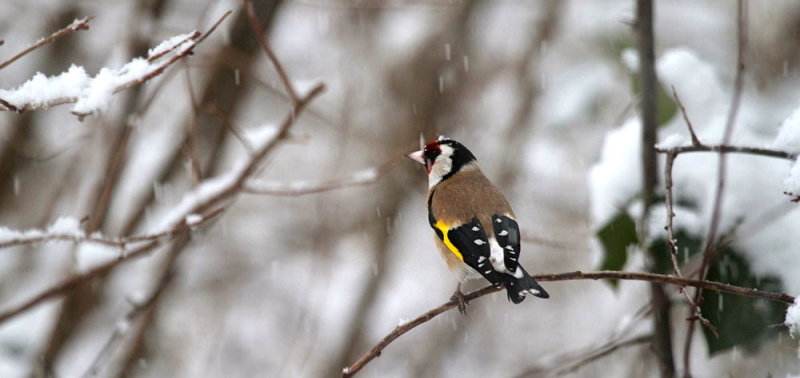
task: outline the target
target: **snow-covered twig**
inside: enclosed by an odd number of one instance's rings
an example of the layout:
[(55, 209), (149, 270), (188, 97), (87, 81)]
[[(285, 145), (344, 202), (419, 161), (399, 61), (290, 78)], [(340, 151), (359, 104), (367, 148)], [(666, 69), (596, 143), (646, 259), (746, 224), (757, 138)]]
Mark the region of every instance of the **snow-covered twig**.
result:
[[(741, 296), (766, 299), (791, 304), (795, 302), (795, 297), (784, 293), (771, 292), (741, 287), (717, 282), (691, 279), (652, 273), (612, 271), (575, 271), (562, 273), (533, 275), (534, 279), (541, 282), (580, 280), (596, 280), (603, 279), (632, 280), (654, 282), (679, 286), (689, 286)], [(453, 299), (426, 312), (414, 319), (399, 325), (382, 339), (369, 351), (360, 357), (357, 361), (343, 369), (342, 377), (350, 377), (354, 375), (372, 360), (380, 356), (382, 352), (391, 342), (420, 325), (425, 323), (439, 315), (458, 306), (457, 300)], [(496, 292), (503, 290), (503, 287), (488, 286), (465, 295), (465, 299), (469, 301)]]
[[(289, 129), (309, 103), (324, 91), (325, 86), (320, 82), (296, 102), (274, 134), (274, 137), (263, 143), (256, 152), (245, 162), (228, 174), (207, 180), (192, 192), (186, 194), (183, 200), (176, 205), (166, 218), (163, 229), (173, 229), (190, 220), (196, 218), (189, 215), (197, 214), (205, 219), (217, 214), (219, 210), (214, 210), (222, 203), (243, 190), (245, 181), (251, 177), (258, 169), (263, 160), (288, 133)], [(107, 273), (121, 263), (135, 257), (142, 256), (161, 244), (157, 239), (139, 246), (116, 259), (94, 267), (89, 270), (69, 277), (28, 299), (22, 303), (0, 312), (0, 324), (5, 321), (27, 310), (44, 301), (55, 297), (98, 275)]]
[(12, 90), (0, 90), (0, 110), (22, 112), (47, 108), (68, 103), (75, 103), (71, 112), (81, 119), (96, 112), (107, 109), (113, 95), (128, 88), (139, 85), (161, 74), (169, 67), (192, 52), (197, 43), (201, 41), (201, 33), (194, 31), (166, 40), (150, 51), (147, 58), (136, 58), (117, 69), (102, 68), (93, 78), (88, 76), (83, 67), (73, 65), (64, 73), (49, 77), (39, 73), (23, 84)]
[[(30, 46), (6, 61), (0, 63), (0, 70), (33, 51), (62, 37), (66, 36), (80, 30), (89, 30), (89, 23), (95, 16), (89, 16), (84, 18), (75, 20), (67, 26), (57, 31), (46, 38), (42, 38)], [(2, 45), (2, 41), (0, 41), (0, 45)]]
[(300, 181), (287, 183), (283, 182), (275, 182), (260, 180), (247, 180), (244, 191), (253, 194), (260, 194), (284, 196), (297, 196), (323, 192), (356, 186), (360, 186), (372, 184), (382, 177), (397, 164), (398, 159), (387, 162), (380, 166), (362, 170), (341, 179), (335, 180), (309, 181)]
[[(125, 252), (115, 259), (93, 267), (86, 271), (73, 275), (50, 287), (17, 305), (13, 306), (6, 310), (0, 311), (0, 324), (30, 309), (41, 302), (55, 297), (67, 291), (88, 280), (108, 272), (121, 263), (130, 259), (141, 256), (162, 244), (160, 234), (174, 236), (178, 235), (221, 214), (224, 209), (220, 208), (201, 216), (186, 216), (182, 223), (175, 225), (174, 228), (161, 233), (144, 236), (150, 239), (139, 239), (145, 243)], [(132, 238), (128, 238), (129, 243)]]
[(155, 240), (174, 235), (186, 229), (200, 225), (219, 214), (224, 208), (219, 208), (205, 216), (185, 216), (185, 221), (172, 228), (153, 233), (127, 237), (110, 237), (97, 232), (86, 234), (79, 226), (79, 222), (73, 218), (60, 218), (45, 230), (40, 229), (14, 230), (0, 226), (0, 249), (7, 248), (15, 246), (59, 241), (79, 243), (85, 242), (98, 244), (126, 249), (132, 245)]

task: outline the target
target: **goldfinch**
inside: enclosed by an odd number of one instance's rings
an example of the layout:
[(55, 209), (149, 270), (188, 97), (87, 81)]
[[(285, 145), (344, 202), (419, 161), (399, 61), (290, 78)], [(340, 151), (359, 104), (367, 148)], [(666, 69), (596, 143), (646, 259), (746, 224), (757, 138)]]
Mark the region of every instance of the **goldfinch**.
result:
[(504, 285), (507, 290), (508, 299), (514, 303), (521, 303), (527, 294), (547, 299), (550, 295), (533, 279), (519, 263), (520, 251), (520, 231), (512, 209), (503, 195), (484, 175), (479, 168), (475, 157), (464, 145), (451, 139), (440, 137), (407, 156), (425, 166), (428, 174), (429, 186), (427, 201), (428, 221), (435, 234), (435, 243), (448, 268), (458, 276), (459, 282), (453, 298), (459, 301), (459, 310), (464, 311), (466, 303), (460, 290), (461, 282), (467, 279), (483, 277), (496, 286)]

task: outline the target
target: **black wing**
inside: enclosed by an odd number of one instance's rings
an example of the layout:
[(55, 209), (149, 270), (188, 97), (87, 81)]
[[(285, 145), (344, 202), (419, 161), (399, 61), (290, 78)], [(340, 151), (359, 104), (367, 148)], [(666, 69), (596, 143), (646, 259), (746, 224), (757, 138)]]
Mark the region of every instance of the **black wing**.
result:
[(505, 266), (509, 274), (513, 275), (519, 265), (518, 261), (520, 253), (520, 234), (518, 224), (513, 218), (505, 215), (493, 215), (492, 220), (493, 228), (496, 240), (504, 252), (504, 260)]
[(490, 282), (497, 287), (503, 283), (500, 273), (496, 272), (489, 261), (490, 249), (488, 242), (487, 234), (477, 218), (473, 218), (470, 222), (452, 228), (448, 228), (437, 221), (431, 223), (437, 235), (451, 251), (460, 259), (469, 266), (477, 271)]

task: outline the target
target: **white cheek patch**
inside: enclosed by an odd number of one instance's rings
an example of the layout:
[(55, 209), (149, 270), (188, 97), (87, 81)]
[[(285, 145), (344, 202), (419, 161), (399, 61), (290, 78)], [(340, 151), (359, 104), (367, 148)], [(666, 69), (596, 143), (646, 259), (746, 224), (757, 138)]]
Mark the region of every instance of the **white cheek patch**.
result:
[(434, 186), (442, 180), (444, 176), (450, 173), (452, 169), (452, 155), (454, 151), (453, 148), (445, 145), (440, 145), (441, 153), (435, 160), (432, 168), (429, 174), (429, 188)]

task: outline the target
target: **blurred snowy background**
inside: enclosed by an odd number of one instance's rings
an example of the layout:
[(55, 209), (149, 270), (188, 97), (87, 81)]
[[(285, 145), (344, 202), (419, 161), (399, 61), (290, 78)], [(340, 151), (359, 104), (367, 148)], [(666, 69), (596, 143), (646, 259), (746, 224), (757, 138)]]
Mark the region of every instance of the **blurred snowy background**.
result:
[[(430, 138), (440, 132), (464, 143), (474, 152), (486, 173), (508, 196), (523, 228), (525, 265), (533, 273), (599, 269), (610, 260), (594, 234), (621, 210), (629, 210), (640, 184), (633, 1), (254, 0), (255, 11), (290, 79), (302, 94), (321, 81), (327, 90), (302, 113), (287, 139), (269, 155), (258, 176), (270, 195), (241, 193), (217, 217), (149, 251), (0, 323), (0, 376), (267, 377), (334, 377), (396, 326), (448, 300), (456, 283), (435, 251), (424, 208), (426, 178), (418, 165), (397, 158), (417, 145), (420, 132)], [(0, 214), (1, 236), (19, 235), (10, 230), (48, 229), (70, 232), (98, 232), (108, 236), (140, 235), (161, 230), (174, 209), (201, 181), (230, 173), (250, 152), (249, 143), (272, 133), (292, 106), (280, 80), (250, 29), (240, 1), (158, 0), (120, 1), (5, 0), (0, 13), (0, 62), (78, 18), (94, 15), (90, 29), (67, 36), (0, 70), (0, 88), (12, 90), (39, 72), (54, 76), (78, 64), (92, 77), (103, 67), (117, 68), (174, 35), (207, 30), (227, 9), (235, 12), (189, 56), (149, 82), (115, 95), (104, 111), (79, 121), (68, 105), (24, 113), (0, 113)], [(359, 373), (363, 377), (510, 377), (515, 376), (658, 377), (650, 342), (649, 287), (642, 282), (569, 281), (544, 283), (552, 298), (513, 305), (500, 293), (470, 303), (467, 318), (452, 310), (400, 337)], [(703, 142), (719, 142), (730, 100), (736, 60), (736, 3), (728, 0), (655, 1), (656, 66), (666, 94), (674, 85)], [(797, 208), (783, 192), (792, 190), (790, 161), (743, 155), (731, 156), (721, 233), (737, 232), (729, 265), (746, 270), (752, 286), (800, 295), (800, 238)], [(790, 0), (749, 1), (749, 41), (744, 94), (732, 143), (800, 151), (800, 115), (790, 116), (800, 103), (800, 3)], [(704, 332), (694, 333), (691, 372), (698, 377), (781, 377), (799, 374), (798, 343), (780, 326), (786, 306), (718, 298), (712, 323), (728, 321), (725, 314), (765, 313), (747, 336), (710, 344)], [(69, 277), (120, 257), (120, 248), (88, 243), (51, 242), (0, 249), (0, 312), (12, 308)], [(705, 233), (716, 169), (714, 154), (680, 156), (675, 165), (677, 226), (688, 242)], [(682, 295), (671, 287), (673, 341), (677, 367), (680, 372), (688, 310)], [(685, 124), (668, 95), (662, 105), (660, 140), (677, 133), (688, 141)], [(614, 269), (644, 270), (644, 254), (630, 248)], [(369, 183), (304, 195), (297, 192), (338, 181)], [(664, 208), (654, 207), (653, 234), (663, 233)], [(729, 323), (737, 330), (751, 320), (736, 318)]]

